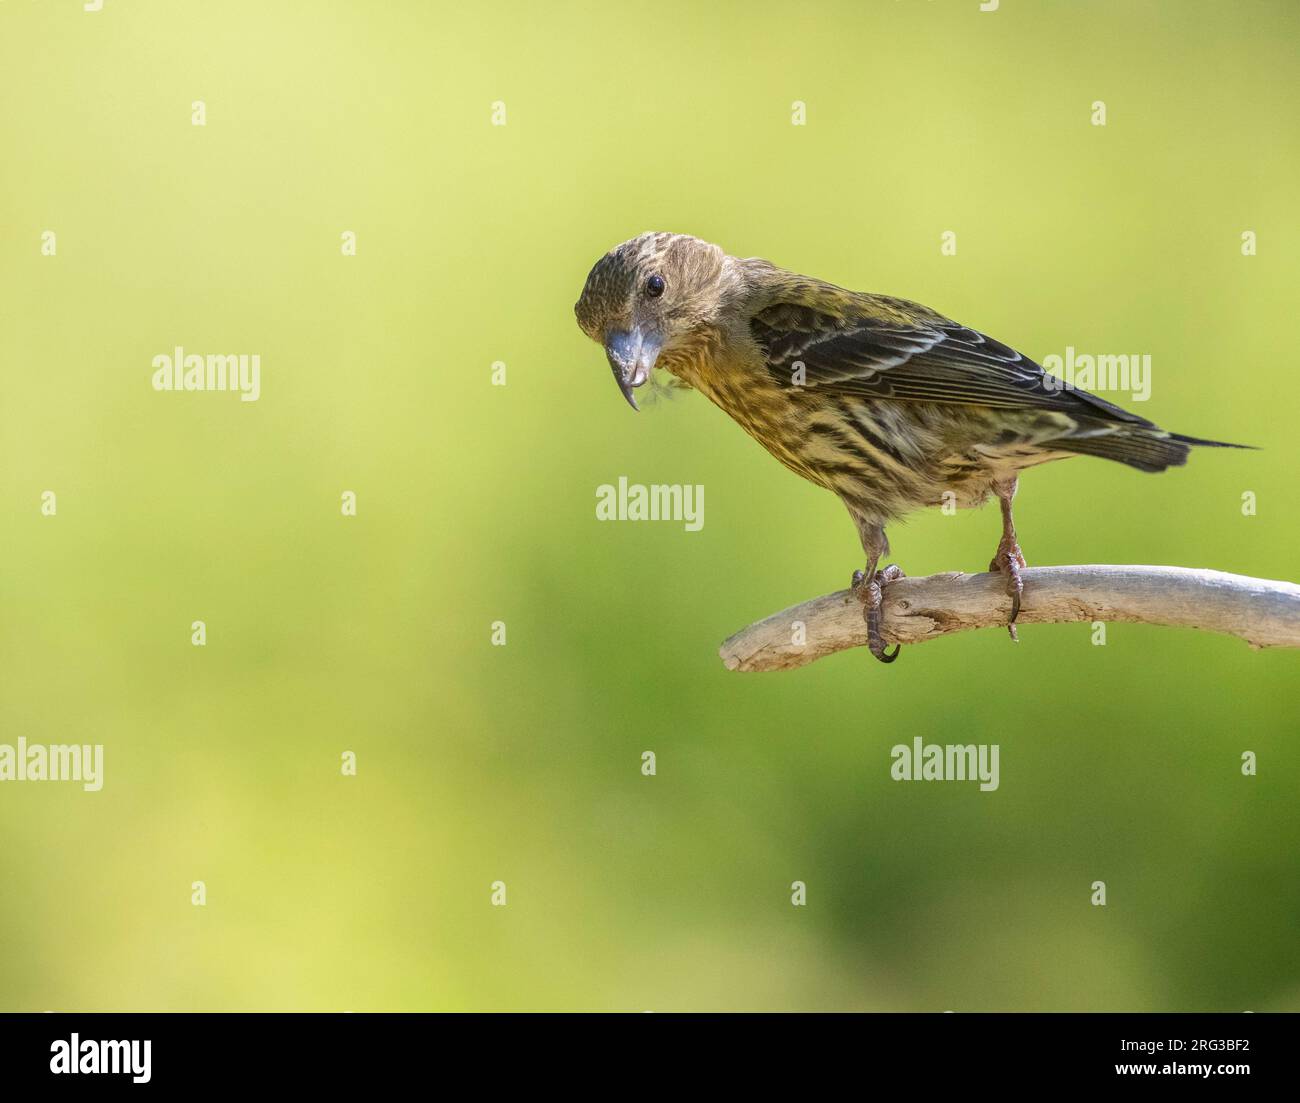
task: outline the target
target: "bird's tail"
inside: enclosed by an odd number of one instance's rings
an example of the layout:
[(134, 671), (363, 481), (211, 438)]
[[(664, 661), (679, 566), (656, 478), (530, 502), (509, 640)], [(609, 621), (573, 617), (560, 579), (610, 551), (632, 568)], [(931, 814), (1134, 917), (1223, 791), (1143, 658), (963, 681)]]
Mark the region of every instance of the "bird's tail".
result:
[(1161, 472), (1172, 466), (1183, 466), (1192, 446), (1224, 448), (1250, 449), (1254, 446), (1215, 441), (1167, 432), (1154, 427), (1115, 425), (1099, 430), (1084, 430), (1080, 435), (1059, 439), (1046, 446), (1069, 452), (1113, 460), (1146, 472)]

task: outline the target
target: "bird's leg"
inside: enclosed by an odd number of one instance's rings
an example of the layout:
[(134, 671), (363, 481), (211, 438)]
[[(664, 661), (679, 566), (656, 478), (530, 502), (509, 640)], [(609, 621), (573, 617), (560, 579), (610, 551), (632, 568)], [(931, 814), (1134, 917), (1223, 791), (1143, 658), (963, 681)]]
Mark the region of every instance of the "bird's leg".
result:
[(887, 652), (881, 631), (882, 613), (882, 585), (905, 575), (901, 569), (893, 563), (877, 571), (880, 558), (888, 554), (889, 546), (882, 525), (857, 521), (866, 561), (866, 569), (853, 572), (851, 590), (863, 604), (863, 617), (867, 626), (869, 651), (881, 662), (893, 662), (898, 656), (902, 645), (896, 645), (893, 653)]
[(1010, 481), (993, 483), (993, 490), (1000, 502), (1003, 531), (996, 553), (990, 563), (989, 570), (1004, 573), (1006, 580), (1006, 592), (1013, 599), (1008, 629), (1011, 640), (1019, 642), (1015, 622), (1018, 616), (1024, 587), (1021, 572), (1026, 563), (1018, 543), (1012, 515), (1012, 501), (1017, 489), (1017, 479), (1013, 477)]

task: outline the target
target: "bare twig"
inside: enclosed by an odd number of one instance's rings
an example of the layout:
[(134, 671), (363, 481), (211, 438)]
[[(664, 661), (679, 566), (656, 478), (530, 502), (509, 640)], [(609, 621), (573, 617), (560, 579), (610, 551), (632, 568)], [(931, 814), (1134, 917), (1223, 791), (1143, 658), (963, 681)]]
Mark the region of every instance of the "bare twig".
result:
[[(1025, 586), (1018, 624), (1089, 621), (1136, 622), (1195, 628), (1235, 635), (1256, 647), (1300, 647), (1300, 586), (1209, 570), (1158, 566), (1087, 565), (1029, 568), (1023, 572)], [(789, 608), (744, 628), (724, 642), (719, 652), (728, 670), (757, 671), (792, 669), (838, 651), (867, 644), (861, 603), (846, 589)], [(884, 589), (883, 634), (886, 641), (911, 645), (967, 629), (1005, 626), (1011, 605), (1001, 575), (948, 573), (893, 581)]]

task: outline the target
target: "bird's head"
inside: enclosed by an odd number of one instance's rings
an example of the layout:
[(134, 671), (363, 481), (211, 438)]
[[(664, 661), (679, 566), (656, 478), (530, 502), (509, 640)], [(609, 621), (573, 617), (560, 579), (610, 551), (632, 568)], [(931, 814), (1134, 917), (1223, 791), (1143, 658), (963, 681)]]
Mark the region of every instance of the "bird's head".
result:
[(687, 235), (648, 232), (609, 250), (592, 268), (574, 312), (581, 330), (603, 347), (618, 386), (633, 409), (638, 409), (632, 390), (646, 383), (657, 361), (667, 358), (716, 321), (723, 304), (721, 292), (729, 258), (719, 247)]

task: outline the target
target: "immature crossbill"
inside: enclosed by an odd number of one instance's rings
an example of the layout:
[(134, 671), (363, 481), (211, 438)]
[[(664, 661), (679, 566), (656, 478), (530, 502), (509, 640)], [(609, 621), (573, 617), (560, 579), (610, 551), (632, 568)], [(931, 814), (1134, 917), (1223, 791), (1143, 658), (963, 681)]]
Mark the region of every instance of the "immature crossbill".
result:
[(610, 250), (593, 267), (574, 311), (581, 329), (604, 348), (620, 391), (636, 410), (633, 390), (647, 382), (654, 368), (666, 369), (680, 384), (699, 390), (790, 470), (840, 496), (856, 524), (867, 563), (854, 577), (854, 590), (863, 602), (870, 649), (881, 661), (893, 661), (899, 651), (886, 652), (880, 629), (881, 585), (903, 574), (896, 566), (878, 567), (888, 552), (885, 524), (917, 508), (951, 502), (965, 508), (998, 497), (1004, 530), (990, 568), (1006, 575), (1012, 639), (1021, 598), (1024, 561), (1013, 524), (1011, 504), (1022, 469), (1079, 454), (1108, 458), (1151, 473), (1184, 463), (1191, 445), (1233, 446), (1167, 432), (1093, 394), (1070, 388), (1009, 347), (918, 304), (882, 295), (853, 292), (755, 258), (735, 259), (719, 247), (687, 235), (647, 232)]

